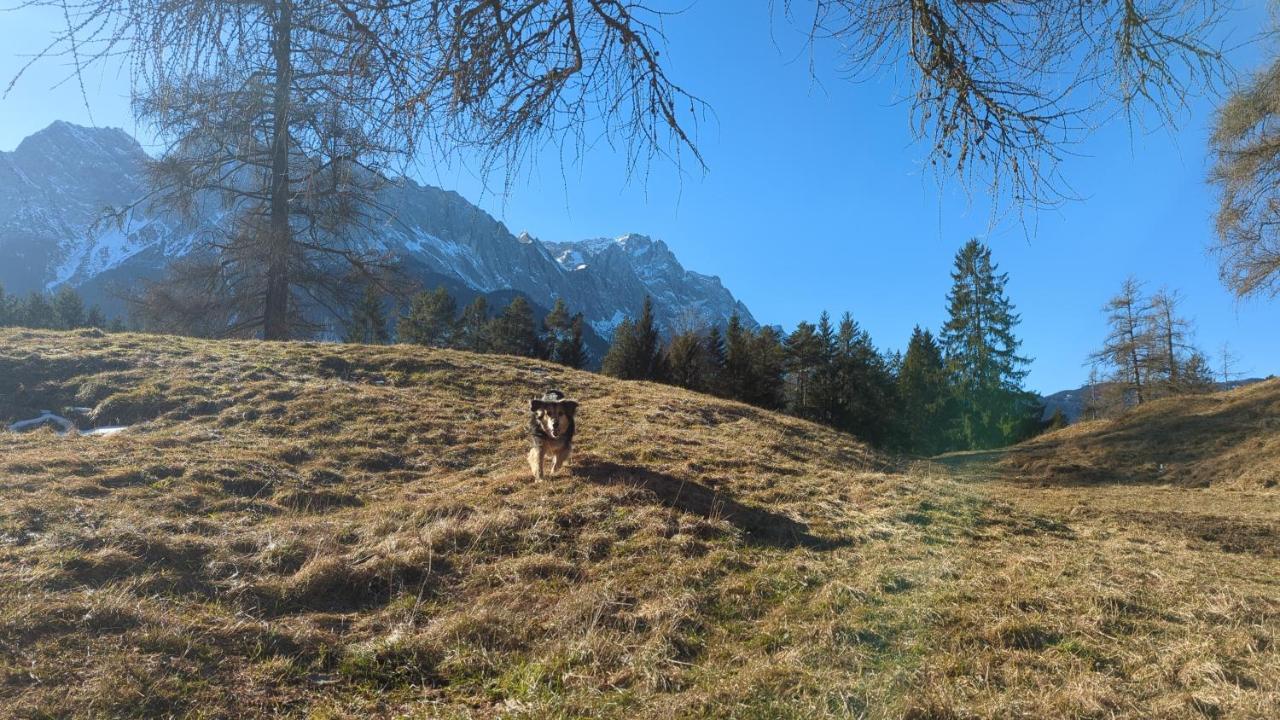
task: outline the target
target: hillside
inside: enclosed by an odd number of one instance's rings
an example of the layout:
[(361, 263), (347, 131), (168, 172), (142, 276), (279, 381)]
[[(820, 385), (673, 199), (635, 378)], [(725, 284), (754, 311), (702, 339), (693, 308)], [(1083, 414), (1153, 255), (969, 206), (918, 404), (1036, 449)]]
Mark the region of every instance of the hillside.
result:
[(1003, 464), (1035, 483), (1139, 483), (1202, 487), (1210, 486), (1247, 490), (1275, 489), (1280, 483), (1280, 379), (1272, 379), (1217, 393), (1166, 398), (1146, 403), (1116, 418), (1078, 423), (1061, 430), (1034, 439), (1005, 456)]
[[(1257, 546), (1229, 548), (1152, 526), (1052, 515), (1010, 491), (1000, 501), (979, 482), (957, 482), (935, 465), (899, 468), (848, 436), (806, 422), (664, 386), (623, 382), (524, 359), (412, 348), (204, 341), (172, 337), (0, 330), (0, 421), (81, 406), (82, 426), (128, 426), (112, 436), (0, 433), (0, 715), (19, 717), (200, 717), (663, 718), (1269, 717), (1280, 702), (1280, 558)], [(577, 454), (568, 475), (533, 484), (523, 463), (526, 399), (554, 385), (582, 400)]]

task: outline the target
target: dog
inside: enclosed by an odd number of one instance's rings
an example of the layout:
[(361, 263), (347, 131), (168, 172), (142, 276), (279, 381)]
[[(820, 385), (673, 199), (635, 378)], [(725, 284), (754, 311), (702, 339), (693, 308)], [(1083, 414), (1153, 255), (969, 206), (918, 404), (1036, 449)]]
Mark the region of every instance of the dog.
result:
[(549, 454), (552, 459), (551, 474), (568, 462), (572, 448), (572, 441), (576, 430), (575, 415), (578, 405), (578, 401), (566, 399), (564, 393), (558, 390), (551, 390), (539, 398), (531, 399), (530, 433), (531, 447), (528, 457), (530, 468), (536, 481), (542, 480), (544, 459)]

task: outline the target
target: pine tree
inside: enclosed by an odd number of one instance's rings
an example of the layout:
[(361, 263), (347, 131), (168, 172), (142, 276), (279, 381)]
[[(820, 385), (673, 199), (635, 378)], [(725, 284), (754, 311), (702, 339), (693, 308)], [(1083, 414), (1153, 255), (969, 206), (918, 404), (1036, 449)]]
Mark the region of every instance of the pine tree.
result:
[(946, 450), (946, 431), (950, 419), (948, 415), (951, 394), (942, 350), (931, 333), (916, 326), (913, 332), (897, 378), (899, 446), (905, 451), (916, 455), (931, 456)]
[(490, 320), (487, 300), (484, 295), (479, 295), (464, 309), (458, 320), (456, 330), (454, 334), (454, 346), (460, 349), (476, 352), (490, 352)]
[(543, 322), (546, 331), (544, 342), (548, 358), (555, 362), (580, 369), (586, 362), (586, 352), (583, 337), (583, 319), (581, 313), (570, 316), (567, 305), (562, 298), (557, 298), (554, 306)]
[(767, 409), (781, 409), (785, 407), (785, 353), (781, 336), (774, 328), (765, 326), (755, 333), (748, 331), (750, 360), (748, 376), (749, 380), (745, 402)]
[(1034, 396), (1021, 388), (1030, 360), (1017, 354), (1020, 343), (1013, 332), (1020, 320), (1005, 292), (1008, 273), (998, 273), (989, 249), (975, 239), (970, 241), (956, 254), (952, 288), (948, 295), (949, 318), (943, 328), (941, 339), (957, 401), (957, 420), (954, 433), (960, 446), (973, 449), (997, 447), (1017, 441), (1025, 430), (1034, 408)]
[(2, 284), (0, 284), (0, 327), (10, 326), (16, 324), (14, 301), (6, 292)]
[(107, 321), (98, 305), (93, 305), (87, 314), (84, 323), (86, 327), (101, 329), (106, 329), (107, 325)]
[(20, 317), (20, 324), (30, 328), (51, 329), (56, 327), (57, 320), (55, 310), (44, 294), (32, 291), (22, 305), (19, 313)]
[(723, 335), (718, 327), (714, 326), (709, 330), (704, 342), (704, 351), (703, 355), (705, 366), (703, 374), (707, 392), (721, 396), (725, 395), (724, 386), (724, 377), (726, 357), (726, 347)]
[(619, 324), (615, 332), (611, 346), (604, 360), (603, 370), (606, 374), (623, 379), (665, 381), (666, 373), (663, 350), (653, 316), (651, 298), (646, 297), (639, 318), (633, 323), (628, 319)]
[(834, 370), (833, 395), (835, 399), (834, 422), (837, 426), (875, 445), (882, 445), (888, 441), (894, 422), (894, 378), (888, 363), (875, 347), (869, 334), (858, 326), (847, 311), (843, 316), (834, 343)]
[(532, 307), (523, 295), (517, 295), (498, 317), (494, 319), (490, 325), (490, 352), (534, 358), (543, 358), (543, 347), (537, 328)]
[(415, 296), (411, 302), (408, 313), (400, 318), (398, 325), (399, 341), (442, 348), (451, 346), (457, 320), (457, 308), (455, 300), (443, 286), (438, 286), (432, 293), (422, 292)]
[(383, 302), (375, 285), (371, 282), (366, 288), (360, 300), (354, 308), (348, 322), (344, 341), (350, 343), (373, 344), (384, 344), (390, 341), (390, 334)]
[(1068, 427), (1069, 423), (1061, 407), (1057, 407), (1045, 427), (1045, 431), (1050, 432)]
[(55, 326), (59, 329), (72, 329), (83, 327), (85, 323), (85, 310), (83, 301), (77, 293), (69, 287), (63, 286), (53, 298), (53, 307), (55, 319)]
[(816, 420), (820, 420), (819, 403), (818, 377), (825, 369), (824, 364), (829, 358), (829, 354), (823, 344), (823, 339), (817, 334), (815, 326), (802, 320), (784, 342), (787, 385), (786, 395), (788, 412), (797, 416)]
[(751, 352), (751, 332), (743, 327), (739, 316), (735, 313), (731, 316), (726, 328), (724, 342), (725, 350), (724, 355), (725, 359), (721, 385), (723, 396), (746, 402), (749, 395), (752, 381)]
[(586, 367), (589, 360), (584, 338), (584, 325), (585, 321), (582, 313), (575, 313), (571, 321), (569, 339), (557, 348), (555, 361), (572, 368), (579, 369)]
[(667, 358), (666, 362), (669, 373), (669, 381), (676, 385), (700, 392), (705, 392), (708, 388), (706, 348), (704, 338), (696, 332), (687, 331), (674, 336), (669, 343), (666, 353)]

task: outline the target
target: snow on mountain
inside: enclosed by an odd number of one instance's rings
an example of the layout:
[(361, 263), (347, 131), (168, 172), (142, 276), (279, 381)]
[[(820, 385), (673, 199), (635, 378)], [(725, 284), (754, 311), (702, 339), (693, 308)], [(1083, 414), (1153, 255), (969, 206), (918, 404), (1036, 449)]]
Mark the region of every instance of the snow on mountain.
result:
[[(455, 193), (402, 178), (388, 184), (378, 202), (392, 211), (372, 232), (371, 244), (399, 258), (405, 270), (429, 285), (444, 279), (482, 293), (517, 290), (547, 309), (561, 297), (606, 339), (622, 318), (637, 316), (646, 294), (653, 297), (657, 320), (666, 331), (723, 323), (736, 312), (747, 326), (756, 325), (749, 311), (714, 277), (685, 270), (664, 242), (637, 234), (564, 243), (543, 243), (529, 234), (513, 235), (503, 224)], [(54, 289), (66, 283), (100, 303), (161, 272), (165, 264), (198, 248), (197, 235), (221, 220), (212, 209), (190, 222), (140, 202), (147, 192), (146, 153), (131, 136), (119, 129), (87, 128), (59, 121), (25, 139), (13, 152), (0, 152), (0, 285), (12, 293)], [(123, 207), (138, 205), (119, 217), (106, 218), (106, 209)]]

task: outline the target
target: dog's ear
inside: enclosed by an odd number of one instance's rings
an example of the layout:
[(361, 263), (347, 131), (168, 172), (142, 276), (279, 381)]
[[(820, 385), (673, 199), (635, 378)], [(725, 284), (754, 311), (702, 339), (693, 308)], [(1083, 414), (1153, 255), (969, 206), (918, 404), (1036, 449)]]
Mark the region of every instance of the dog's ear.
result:
[(575, 400), (565, 400), (560, 402), (561, 406), (567, 414), (574, 415), (578, 406), (578, 402)]
[(535, 412), (545, 407), (545, 402), (539, 399), (535, 398), (530, 401), (530, 411)]

